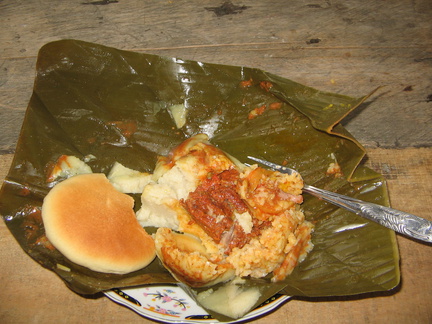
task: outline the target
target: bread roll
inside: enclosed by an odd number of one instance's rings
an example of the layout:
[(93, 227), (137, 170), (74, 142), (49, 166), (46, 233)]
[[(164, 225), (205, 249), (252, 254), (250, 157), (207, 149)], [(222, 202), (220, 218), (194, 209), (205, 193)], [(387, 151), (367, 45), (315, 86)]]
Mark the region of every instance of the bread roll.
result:
[(153, 239), (141, 226), (136, 219), (133, 208), (134, 204), (133, 198), (116, 190), (103, 174), (85, 174), (72, 177), (56, 185), (45, 197), (42, 208), (42, 216), (47, 238), (64, 256), (73, 262), (98, 272), (123, 274), (138, 270), (148, 265), (155, 257), (155, 248)]

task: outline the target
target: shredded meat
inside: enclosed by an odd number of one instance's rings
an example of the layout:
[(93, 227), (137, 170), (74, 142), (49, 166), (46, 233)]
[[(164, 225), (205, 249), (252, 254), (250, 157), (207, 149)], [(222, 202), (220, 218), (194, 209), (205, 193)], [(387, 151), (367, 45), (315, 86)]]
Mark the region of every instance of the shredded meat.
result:
[(191, 192), (186, 200), (182, 201), (182, 204), (189, 213), (194, 221), (198, 223), (204, 230), (215, 242), (224, 244), (227, 248), (226, 253), (228, 253), (235, 247), (243, 247), (250, 239), (250, 235), (246, 234), (235, 218), (235, 212), (242, 213), (249, 211), (249, 207), (236, 191), (239, 179), (239, 172), (233, 168), (214, 175), (203, 181), (201, 185), (193, 192)]

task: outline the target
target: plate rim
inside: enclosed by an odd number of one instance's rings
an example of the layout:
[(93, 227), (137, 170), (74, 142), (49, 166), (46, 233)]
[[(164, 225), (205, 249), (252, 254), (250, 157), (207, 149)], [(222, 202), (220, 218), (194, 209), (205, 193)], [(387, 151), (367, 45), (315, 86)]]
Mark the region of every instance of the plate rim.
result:
[[(255, 308), (240, 318), (232, 321), (222, 322), (214, 318), (192, 299), (182, 288), (175, 284), (164, 284), (162, 285), (148, 285), (131, 288), (114, 288), (103, 292), (106, 297), (112, 301), (123, 306), (133, 311), (144, 318), (161, 323), (186, 323), (190, 324), (205, 323), (211, 324), (209, 323), (237, 324), (257, 319), (260, 317), (265, 316), (281, 307), (293, 297), (283, 294), (277, 293)], [(173, 319), (170, 315), (157, 312), (154, 314), (146, 308), (135, 303), (122, 296), (119, 292), (125, 293), (128, 296), (127, 292), (133, 290), (140, 290), (145, 288), (152, 288), (161, 289), (166, 288), (178, 290), (186, 295), (190, 304), (203, 310), (203, 314), (195, 314), (198, 316), (202, 316), (202, 319), (191, 319), (185, 318)]]

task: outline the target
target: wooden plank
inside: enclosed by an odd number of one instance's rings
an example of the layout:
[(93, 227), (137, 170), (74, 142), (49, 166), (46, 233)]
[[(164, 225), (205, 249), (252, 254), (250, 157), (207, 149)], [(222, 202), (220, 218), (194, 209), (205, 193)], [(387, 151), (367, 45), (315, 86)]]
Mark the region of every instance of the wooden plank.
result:
[[(258, 324), (283, 323), (297, 324), (330, 323), (432, 323), (432, 278), (429, 273), (432, 266), (432, 245), (419, 243), (398, 235), (401, 260), (402, 284), (392, 292), (366, 294), (358, 296), (326, 298), (296, 299), (290, 301), (276, 311), (253, 322)], [(0, 227), (0, 282), (2, 286), (0, 293), (0, 319), (2, 323), (50, 323), (54, 322), (75, 323), (105, 322), (154, 323), (139, 316), (129, 309), (121, 307), (105, 298), (84, 298), (72, 292), (51, 272), (43, 268), (27, 256), (19, 247), (2, 221)], [(367, 165), (386, 176), (390, 197), (394, 207), (432, 220), (432, 148), (412, 148), (400, 150), (379, 148), (367, 150), (369, 158)], [(0, 155), (0, 181), (4, 178), (12, 161), (12, 154)]]
[(379, 86), (386, 86), (346, 120), (345, 125), (367, 147), (385, 147), (432, 146), (432, 133), (429, 128), (432, 121), (432, 87), (430, 81), (432, 57), (432, 30), (431, 26), (432, 4), (429, 0), (385, 2), (352, 0), (343, 2), (297, 0), (288, 2), (277, 0), (263, 2), (251, 0), (244, 4), (247, 8), (237, 13), (219, 16), (207, 8), (220, 5), (209, 0), (197, 2), (183, 0), (173, 1), (112, 1), (107, 5), (97, 5), (85, 0), (62, 1), (53, 6), (51, 1), (8, 1), (0, 2), (0, 41), (2, 48), (0, 55), (0, 128), (4, 131), (0, 140), (0, 150), (5, 152), (14, 150), (25, 110), (32, 91), (35, 63), (39, 48), (48, 42), (66, 38), (74, 38), (123, 49), (215, 63), (255, 67), (280, 75), (322, 90), (356, 96), (364, 95)]

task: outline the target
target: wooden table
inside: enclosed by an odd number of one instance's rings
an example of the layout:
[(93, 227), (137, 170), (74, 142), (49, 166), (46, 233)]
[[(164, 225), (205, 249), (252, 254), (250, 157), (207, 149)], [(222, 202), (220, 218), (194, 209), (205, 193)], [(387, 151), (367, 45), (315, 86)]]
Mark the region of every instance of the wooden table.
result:
[[(368, 150), (368, 165), (387, 177), (392, 206), (432, 220), (432, 134), (431, 130), (432, 116), (432, 4), (431, 0), (363, 1), (296, 0), (292, 1), (245, 1), (232, 3), (176, 0), (156, 1), (123, 0), (19, 1), (4, 0), (0, 2), (0, 130), (0, 180), (4, 179), (12, 160), (24, 113), (32, 91), (37, 53), (40, 47), (50, 41), (71, 38), (94, 42), (123, 49), (208, 62), (256, 67), (322, 90), (356, 96), (364, 95), (379, 86), (384, 86), (362, 106), (346, 118), (343, 124)], [(2, 221), (0, 227), (0, 323), (31, 323), (151, 322), (103, 297), (88, 299), (71, 292), (54, 274), (42, 268), (22, 251)], [(276, 311), (260, 319), (255, 323), (432, 323), (432, 246), (398, 236), (401, 258), (402, 284), (392, 292), (340, 298), (291, 300)]]

